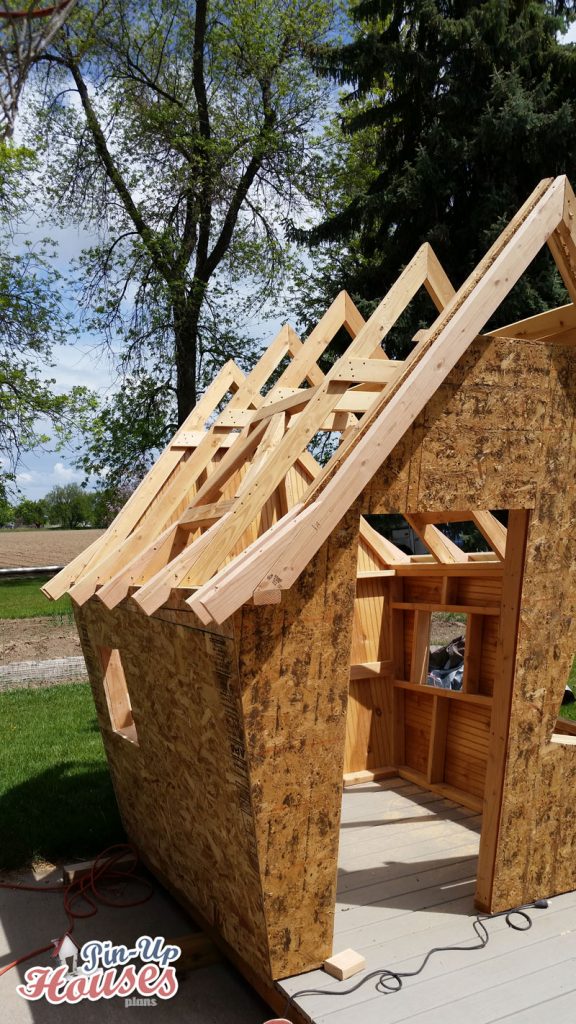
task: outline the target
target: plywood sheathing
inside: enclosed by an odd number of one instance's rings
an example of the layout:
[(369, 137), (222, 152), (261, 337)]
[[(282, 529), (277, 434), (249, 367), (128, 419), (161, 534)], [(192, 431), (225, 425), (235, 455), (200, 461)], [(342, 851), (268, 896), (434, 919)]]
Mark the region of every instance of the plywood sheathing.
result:
[(332, 942), (351, 638), (357, 560), (358, 508), (353, 507), (326, 544), (322, 547), (280, 606), (245, 606), (235, 619), (237, 631), (242, 637), (239, 666), (243, 687), (243, 707), (246, 724), (246, 739), (264, 903), (269, 938), (272, 975), (275, 979), (311, 969), (332, 953)]
[[(355, 508), (309, 565), (284, 605), (245, 609), (221, 628), (206, 630), (174, 591), (170, 602), (149, 619), (129, 601), (110, 611), (94, 598), (75, 612), (119, 806), (128, 835), (145, 854), (146, 859), (263, 978), (282, 977), (320, 964), (331, 952), (353, 604), (357, 556), (358, 512)], [(119, 648), (140, 743), (136, 746), (112, 732), (104, 694), (98, 647)]]
[[(264, 976), (269, 976), (269, 953), (242, 722), (241, 690), (232, 625), (207, 631), (176, 596), (158, 617), (148, 618), (128, 602), (110, 611), (94, 598), (75, 613), (117, 799), (127, 834), (145, 853), (147, 862), (164, 874), (209, 923)], [(99, 646), (119, 648), (138, 734), (138, 746), (112, 732), (103, 687)]]
[(576, 811), (573, 798), (576, 785), (576, 747), (550, 742), (576, 647), (576, 495), (572, 484), (576, 475), (576, 458), (574, 429), (576, 409), (576, 368), (573, 345), (564, 348), (552, 343), (548, 346), (550, 399), (542, 442), (543, 485), (539, 489), (530, 522), (522, 596), (510, 730), (510, 745), (504, 782), (502, 811), (492, 904), (496, 910), (534, 897), (573, 889), (576, 884)]
[[(514, 690), (501, 820), (496, 814), (497, 827), (494, 890), (486, 905), (495, 911), (541, 895), (567, 890), (576, 886), (576, 813), (572, 810), (576, 773), (576, 748), (550, 742), (576, 647), (575, 585), (576, 581), (576, 497), (572, 483), (576, 475), (574, 440), (576, 374), (573, 345), (562, 348), (554, 340), (519, 343), (502, 338), (483, 337), (476, 339), (359, 499), (363, 513), (452, 510), (463, 507), (532, 508), (522, 594)], [(422, 440), (414, 446), (415, 434)]]

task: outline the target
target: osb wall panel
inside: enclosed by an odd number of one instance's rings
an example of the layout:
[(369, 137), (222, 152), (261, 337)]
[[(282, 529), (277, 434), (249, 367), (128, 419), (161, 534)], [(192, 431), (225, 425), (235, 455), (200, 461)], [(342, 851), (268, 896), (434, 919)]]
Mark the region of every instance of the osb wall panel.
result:
[(574, 425), (576, 406), (576, 361), (574, 348), (550, 347), (551, 394), (544, 438), (544, 479), (530, 523), (522, 597), (509, 747), (493, 900), (496, 910), (541, 896), (576, 888), (576, 747), (550, 742), (576, 647), (576, 455)]
[(536, 495), (538, 471), (542, 458), (542, 428), (544, 413), (550, 402), (550, 357), (547, 346), (480, 337), (472, 344), (364, 492), (361, 508), (366, 513), (454, 510), (473, 508), (512, 508), (533, 507)]
[[(115, 789), (127, 833), (146, 856), (147, 861), (206, 918), (257, 972), (267, 977), (269, 968), (268, 948), (248, 773), (244, 751), (240, 682), (231, 627), (208, 631), (182, 602), (174, 599), (150, 619), (129, 600), (110, 612), (95, 598), (75, 613)], [(98, 647), (119, 648), (132, 705), (139, 743), (138, 747), (112, 732), (104, 691)]]
[(575, 348), (543, 343), (532, 343), (486, 338), (475, 341), (361, 496), (361, 512), (374, 513), (499, 508), (532, 508), (522, 595), (509, 742), (491, 909), (498, 910), (535, 897), (576, 888), (576, 747), (550, 742), (576, 645), (576, 449), (574, 431), (576, 392)]
[(239, 663), (243, 689), (243, 706), (246, 725), (246, 749), (252, 785), (252, 799), (273, 979), (313, 969), (332, 953), (332, 943), (352, 622), (356, 578), (358, 507), (347, 515), (278, 606), (258, 607), (247, 605), (235, 616), (236, 633), (242, 637)]

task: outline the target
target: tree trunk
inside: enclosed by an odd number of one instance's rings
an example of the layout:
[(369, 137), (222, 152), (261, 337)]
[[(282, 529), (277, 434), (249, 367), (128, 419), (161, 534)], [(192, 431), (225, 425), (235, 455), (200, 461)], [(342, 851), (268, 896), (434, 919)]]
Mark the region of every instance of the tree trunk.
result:
[(178, 425), (180, 426), (196, 404), (196, 387), (199, 323), (200, 314), (205, 288), (195, 287), (187, 296), (181, 294), (173, 298), (173, 307), (175, 346), (176, 384)]

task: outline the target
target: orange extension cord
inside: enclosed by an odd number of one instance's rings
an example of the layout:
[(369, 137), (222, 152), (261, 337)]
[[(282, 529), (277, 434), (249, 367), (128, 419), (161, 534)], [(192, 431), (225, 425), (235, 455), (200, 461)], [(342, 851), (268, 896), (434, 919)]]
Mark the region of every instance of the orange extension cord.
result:
[[(98, 912), (98, 905), (123, 908), (138, 906), (148, 901), (153, 895), (153, 887), (147, 879), (136, 873), (138, 858), (136, 850), (130, 844), (119, 844), (108, 848), (98, 855), (93, 864), (90, 872), (77, 881), (68, 884), (45, 886), (22, 885), (0, 882), (0, 888), (18, 891), (31, 891), (39, 893), (64, 893), (64, 909), (70, 926), (63, 937), (72, 933), (76, 920), (95, 916)], [(140, 884), (147, 890), (145, 895), (136, 899), (124, 899), (105, 893), (107, 889), (122, 882)], [(22, 963), (53, 948), (53, 941), (49, 944), (27, 953), (0, 969), (0, 976)], [(83, 912), (75, 906), (80, 900), (89, 908)], [(117, 862), (126, 860), (128, 856), (132, 858), (128, 865), (119, 866)]]

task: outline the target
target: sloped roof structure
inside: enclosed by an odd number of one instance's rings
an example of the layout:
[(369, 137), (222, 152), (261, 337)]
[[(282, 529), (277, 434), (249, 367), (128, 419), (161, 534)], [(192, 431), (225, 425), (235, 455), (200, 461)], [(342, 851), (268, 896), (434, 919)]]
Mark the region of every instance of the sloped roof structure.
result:
[[(461, 288), (455, 291), (428, 243), (421, 247), (366, 323), (348, 295), (341, 291), (304, 344), (286, 324), (247, 376), (231, 361), (225, 365), (106, 533), (43, 588), (54, 599), (67, 591), (80, 606), (95, 594), (110, 609), (130, 594), (145, 613), (153, 614), (167, 599), (174, 588), (193, 592), (186, 601), (204, 623), (224, 621), (246, 602), (277, 603), (325, 541), (540, 250), (547, 242), (573, 302), (576, 298), (575, 196), (565, 175), (541, 182)], [(421, 286), (427, 290), (439, 313), (427, 331), (419, 332), (414, 349), (405, 361), (388, 360), (383, 349), (386, 336)], [(540, 338), (576, 327), (575, 307), (571, 304), (490, 333), (520, 340)], [(449, 542), (424, 515), (411, 521), (437, 562), (469, 558)], [(403, 556), (362, 521), (360, 541), (376, 555), (379, 565), (392, 564)], [(472, 516), (492, 547), (494, 558), (504, 558), (505, 529), (486, 511)], [(309, 454), (310, 443), (321, 431), (340, 432), (340, 444), (324, 468)], [(350, 334), (350, 345), (325, 375), (317, 362), (342, 327)]]

